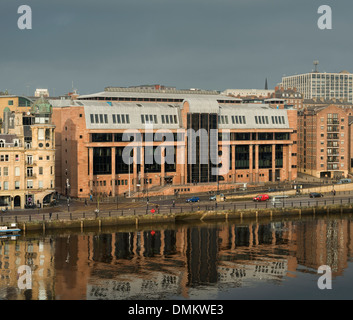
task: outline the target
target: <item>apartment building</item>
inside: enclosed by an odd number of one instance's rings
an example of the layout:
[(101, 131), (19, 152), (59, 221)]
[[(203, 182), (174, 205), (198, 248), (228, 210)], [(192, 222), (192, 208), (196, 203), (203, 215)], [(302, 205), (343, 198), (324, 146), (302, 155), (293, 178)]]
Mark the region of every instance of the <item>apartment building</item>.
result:
[(3, 112), (2, 127), (0, 137), (0, 207), (6, 206), (12, 209), (17, 208), (24, 208), (28, 206), (41, 205), (45, 202), (49, 202), (55, 190), (55, 138), (54, 134), (55, 128), (51, 121), (52, 111), (51, 105), (41, 98), (32, 104), (29, 112), (13, 111), (6, 107)]
[(350, 152), (349, 147), (350, 143), (349, 132), (349, 113), (343, 108), (333, 105), (320, 107), (312, 106), (298, 112), (298, 172), (306, 173), (317, 177), (340, 178), (347, 177), (350, 166)]

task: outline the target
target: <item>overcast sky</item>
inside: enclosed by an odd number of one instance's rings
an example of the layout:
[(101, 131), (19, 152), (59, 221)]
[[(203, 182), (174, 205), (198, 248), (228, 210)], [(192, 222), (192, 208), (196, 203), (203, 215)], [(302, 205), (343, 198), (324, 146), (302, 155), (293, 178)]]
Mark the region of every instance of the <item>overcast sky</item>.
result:
[[(328, 72), (353, 71), (353, 4), (351, 0), (242, 0), (61, 0), (0, 0), (0, 30), (1, 34), (0, 57), (0, 91), (7, 89), (11, 93), (33, 95), (35, 88), (48, 88), (51, 95), (60, 95), (71, 91), (72, 81), (80, 94), (99, 92), (107, 86), (126, 86), (157, 83), (175, 87), (179, 89), (192, 88), (223, 90), (230, 88), (264, 88), (266, 77), (270, 89), (280, 82), (282, 76), (313, 71), (313, 60), (319, 60), (319, 70)], [(333, 30), (320, 30), (316, 24), (320, 16), (317, 12), (320, 5), (331, 5)], [(20, 30), (17, 26), (19, 6), (25, 4), (32, 8), (32, 30)]]

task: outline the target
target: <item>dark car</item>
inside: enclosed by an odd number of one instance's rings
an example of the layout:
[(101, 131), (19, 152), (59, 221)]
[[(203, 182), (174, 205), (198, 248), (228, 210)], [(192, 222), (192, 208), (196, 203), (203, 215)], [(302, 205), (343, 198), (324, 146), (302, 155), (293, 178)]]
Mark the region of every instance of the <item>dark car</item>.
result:
[(26, 205), (25, 203), (25, 208), (28, 209), (35, 209), (37, 207), (36, 204), (32, 203), (27, 203)]
[(194, 202), (199, 202), (200, 200), (200, 198), (198, 197), (193, 197), (186, 200), (187, 203)]
[(323, 197), (323, 194), (315, 192), (311, 192), (313, 193), (310, 193), (309, 197), (310, 195), (310, 199), (311, 198)]

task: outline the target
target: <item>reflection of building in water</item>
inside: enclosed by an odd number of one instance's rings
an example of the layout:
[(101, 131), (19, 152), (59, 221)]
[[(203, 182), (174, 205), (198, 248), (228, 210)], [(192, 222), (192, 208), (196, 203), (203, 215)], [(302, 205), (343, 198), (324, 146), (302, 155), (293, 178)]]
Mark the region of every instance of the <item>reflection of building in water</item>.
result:
[[(54, 248), (50, 239), (30, 240), (23, 241), (19, 239), (13, 240), (9, 239), (5, 239), (0, 242), (0, 300), (23, 300), (27, 299), (38, 300), (49, 300), (53, 299), (54, 288), (53, 285), (53, 278), (55, 274), (53, 260), (52, 260)], [(18, 285), (18, 276), (17, 272), (19, 267), (25, 265), (30, 266), (32, 274), (32, 289), (20, 289)]]
[[(337, 220), (290, 221), (265, 224), (254, 223), (247, 225), (222, 224), (205, 227), (182, 226), (175, 230), (165, 230), (105, 233), (93, 233), (64, 235), (56, 236), (52, 243), (49, 237), (21, 238), (15, 241), (3, 241), (0, 245), (0, 299), (130, 299), (165, 299), (177, 297), (205, 298), (216, 297), (220, 290), (226, 287), (244, 286), (249, 281), (269, 281), (277, 283), (297, 271), (299, 264), (310, 270), (324, 264), (330, 265), (336, 274), (340, 274), (347, 266), (347, 259), (353, 254), (352, 233), (352, 222), (348, 220)], [(24, 292), (17, 288), (17, 270), (20, 265), (30, 265), (33, 271), (33, 290)]]
[(311, 268), (316, 272), (319, 266), (324, 265), (330, 266), (334, 275), (341, 275), (346, 267), (347, 269), (347, 258), (350, 257), (353, 251), (352, 243), (351, 239), (353, 235), (351, 221), (345, 219), (339, 220), (324, 220), (306, 221), (305, 224), (297, 224), (296, 232), (297, 234), (297, 249), (295, 253), (299, 263)]
[(148, 275), (148, 279), (132, 277), (125, 280), (118, 281), (114, 280), (102, 280), (97, 284), (87, 284), (87, 300), (105, 299), (110, 300), (133, 299), (142, 299), (148, 297), (149, 299), (166, 298), (170, 295), (175, 295), (178, 293), (180, 285), (180, 274), (175, 275), (158, 272), (153, 272)]

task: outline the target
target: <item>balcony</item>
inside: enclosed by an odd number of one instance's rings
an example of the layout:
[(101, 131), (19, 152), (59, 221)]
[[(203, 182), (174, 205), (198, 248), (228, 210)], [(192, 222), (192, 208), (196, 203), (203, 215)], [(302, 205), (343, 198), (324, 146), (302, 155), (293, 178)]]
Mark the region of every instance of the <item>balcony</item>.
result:
[(329, 119), (331, 118), (327, 119), (327, 124), (339, 124), (339, 120), (337, 119)]

